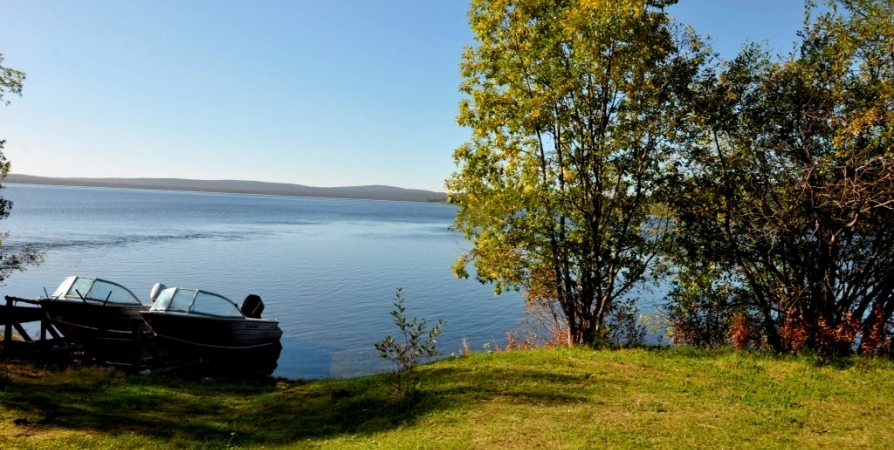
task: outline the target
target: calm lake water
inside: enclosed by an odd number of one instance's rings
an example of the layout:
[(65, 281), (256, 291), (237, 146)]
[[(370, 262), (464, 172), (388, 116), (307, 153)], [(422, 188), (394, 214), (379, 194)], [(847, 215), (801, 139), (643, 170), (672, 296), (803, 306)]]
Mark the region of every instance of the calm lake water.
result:
[(2, 245), (14, 248), (28, 243), (48, 250), (44, 265), (12, 276), (1, 289), (2, 294), (33, 298), (53, 289), (67, 275), (99, 276), (125, 285), (147, 303), (149, 291), (156, 281), (172, 286), (203, 288), (226, 296), (238, 304), (249, 293), (259, 294), (267, 305), (263, 316), (278, 319), (283, 330), (281, 357), (275, 375), (292, 378), (339, 377), (366, 374), (391, 368), (377, 356), (373, 343), (396, 331), (390, 315), (395, 288), (403, 287), (410, 316), (448, 322), (438, 343), (445, 356), (459, 351), (464, 337), (473, 349), (505, 342), (505, 333), (517, 326), (524, 309), (519, 294), (493, 295), (492, 288), (470, 279), (457, 281), (450, 269), (460, 252), (471, 244), (448, 229), (456, 212), (453, 205), (380, 201), (29, 185), (7, 185), (0, 194), (15, 202), (10, 219), (0, 222), (0, 228), (11, 232)]

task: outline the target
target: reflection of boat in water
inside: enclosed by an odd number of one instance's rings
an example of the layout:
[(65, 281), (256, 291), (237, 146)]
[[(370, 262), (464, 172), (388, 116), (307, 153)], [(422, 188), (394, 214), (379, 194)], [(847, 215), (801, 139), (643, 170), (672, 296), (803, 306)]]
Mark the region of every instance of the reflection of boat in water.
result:
[(257, 295), (249, 295), (242, 304), (241, 309), (234, 303), (223, 296), (199, 289), (167, 288), (157, 283), (152, 292), (153, 306), (147, 311), (141, 312), (143, 318), (164, 346), (171, 352), (226, 353), (239, 350), (255, 350), (279, 347), (279, 340), (282, 334), (277, 320), (262, 319), (261, 314), (264, 308), (263, 302)]
[(278, 367), (278, 361), (282, 348), (278, 341), (272, 345), (248, 351), (227, 352), (223, 354), (218, 353), (219, 357), (211, 357), (207, 365), (200, 371), (204, 374), (211, 376), (221, 376), (229, 378), (260, 378), (272, 375)]
[(141, 312), (147, 309), (131, 291), (116, 283), (101, 279), (75, 276), (66, 277), (49, 298), (39, 298), (38, 302), (46, 314), (49, 321), (67, 338), (75, 340), (107, 339), (122, 340), (133, 340), (135, 331), (142, 322)]

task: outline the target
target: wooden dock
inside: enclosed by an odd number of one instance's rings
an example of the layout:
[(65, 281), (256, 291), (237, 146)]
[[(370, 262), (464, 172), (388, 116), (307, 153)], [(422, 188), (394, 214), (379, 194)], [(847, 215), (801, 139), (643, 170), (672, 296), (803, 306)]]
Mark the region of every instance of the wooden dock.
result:
[[(0, 308), (0, 323), (4, 323), (3, 353), (8, 354), (14, 352), (20, 355), (36, 354), (53, 346), (65, 344), (70, 344), (59, 332), (48, 319), (45, 313), (36, 300), (5, 296), (5, 306)], [(133, 350), (127, 363), (135, 371), (139, 371), (141, 367), (143, 348), (143, 334), (148, 332), (148, 328), (143, 321), (134, 321), (132, 325), (134, 331), (132, 340), (128, 340)], [(40, 335), (38, 339), (33, 339), (21, 324), (40, 321)], [(14, 329), (23, 340), (19, 341), (13, 339), (13, 331)], [(128, 341), (118, 343), (127, 345)], [(35, 306), (21, 306), (26, 304)]]
[[(12, 331), (14, 328), (24, 342), (36, 342), (32, 338), (22, 326), (23, 323), (35, 322), (40, 321), (41, 325), (39, 342), (47, 343), (47, 332), (55, 339), (62, 339), (57, 330), (50, 324), (44, 312), (39, 306), (38, 301), (15, 297), (5, 296), (6, 303), (4, 308), (0, 308), (0, 323), (4, 323), (4, 343), (12, 342)], [(19, 303), (34, 305), (35, 306), (20, 306)]]

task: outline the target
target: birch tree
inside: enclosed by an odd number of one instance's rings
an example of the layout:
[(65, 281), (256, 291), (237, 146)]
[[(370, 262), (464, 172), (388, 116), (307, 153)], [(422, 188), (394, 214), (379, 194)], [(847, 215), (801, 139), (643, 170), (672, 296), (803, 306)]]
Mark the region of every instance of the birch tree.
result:
[(473, 242), (471, 250), (462, 254), (453, 269), (458, 276), (468, 276), (471, 264), (479, 281), (494, 283), (497, 294), (506, 289), (520, 289), (528, 300), (553, 304), (567, 327), (569, 344), (590, 344), (605, 333), (605, 318), (652, 275), (669, 240), (670, 220), (655, 206), (679, 135), (680, 106), (707, 52), (693, 33), (675, 24), (664, 8), (676, 1), (646, 0), (473, 0), (468, 18), (477, 43), (465, 50), (461, 64), (463, 100), (457, 122), (471, 131), (470, 140), (453, 153), (458, 169), (447, 182), (449, 201), (459, 207), (454, 226)]

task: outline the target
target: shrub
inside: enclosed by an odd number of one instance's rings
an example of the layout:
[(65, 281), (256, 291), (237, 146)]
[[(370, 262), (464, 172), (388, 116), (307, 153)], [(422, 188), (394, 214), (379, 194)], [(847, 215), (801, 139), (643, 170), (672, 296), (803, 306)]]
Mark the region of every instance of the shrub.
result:
[(670, 324), (672, 343), (691, 345), (698, 347), (716, 347), (728, 344), (734, 332), (739, 340), (738, 344), (747, 345), (748, 331), (741, 327), (745, 324), (740, 317), (738, 324), (733, 323), (733, 317), (746, 311), (741, 305), (744, 294), (734, 279), (726, 277), (712, 264), (700, 264), (696, 266), (683, 267), (677, 272), (667, 297), (668, 303), (661, 308), (664, 319)]
[[(400, 343), (391, 336), (387, 337), (374, 345), (381, 357), (394, 363), (397, 367), (395, 371), (397, 394), (402, 397), (415, 391), (413, 381), (416, 366), (425, 359), (437, 356), (438, 352), (436, 338), (441, 332), (445, 322), (440, 320), (426, 333), (427, 320), (414, 318), (407, 320), (402, 289), (398, 288), (395, 295), (396, 302), (392, 305), (396, 308), (390, 313), (394, 317), (394, 321), (404, 342)], [(422, 338), (427, 334), (427, 340)]]
[(639, 309), (634, 299), (627, 300), (618, 302), (612, 309), (606, 323), (608, 330), (609, 346), (613, 348), (635, 347), (643, 345), (647, 331), (645, 324), (639, 318)]

